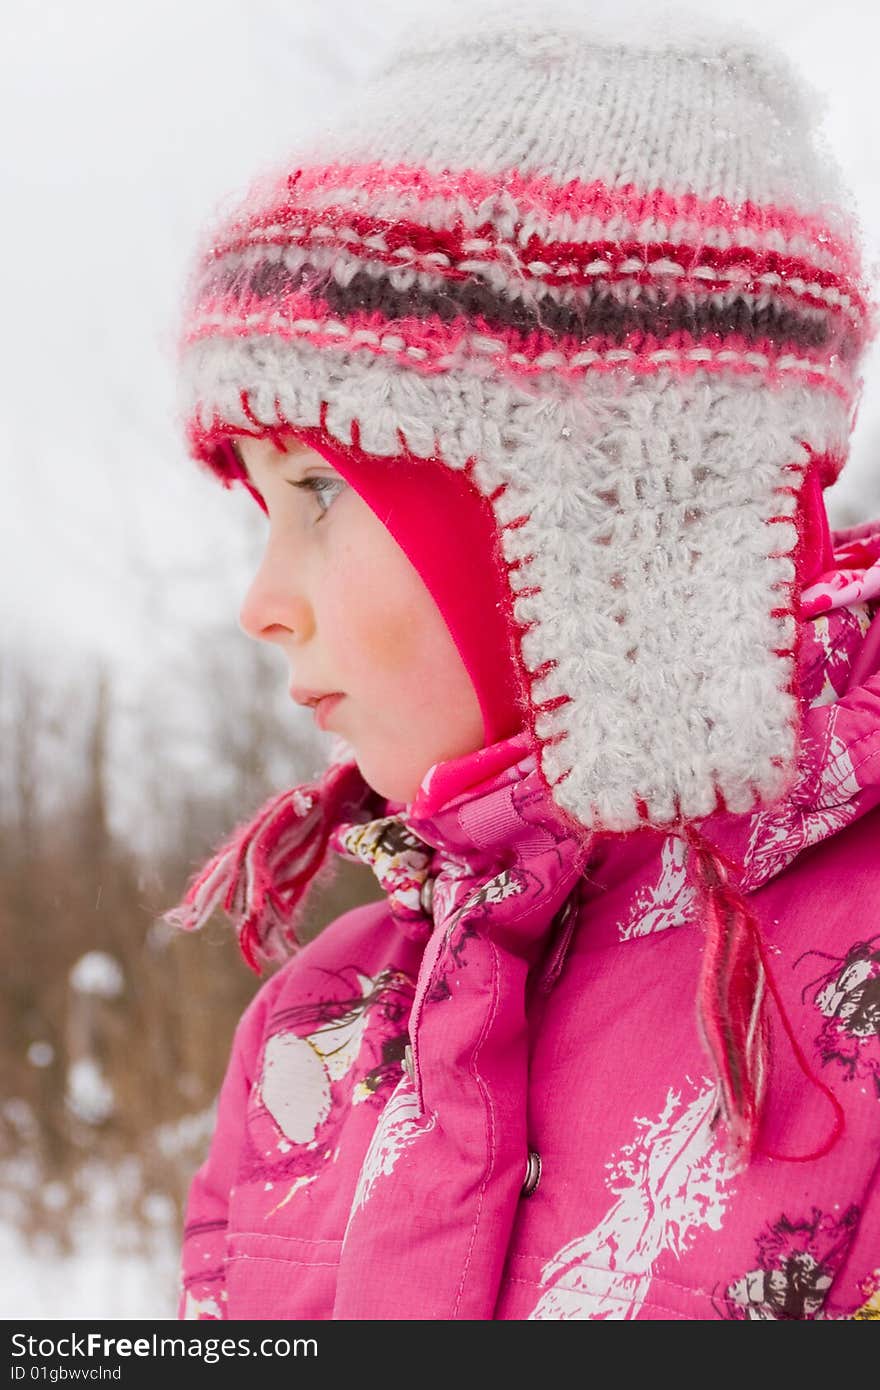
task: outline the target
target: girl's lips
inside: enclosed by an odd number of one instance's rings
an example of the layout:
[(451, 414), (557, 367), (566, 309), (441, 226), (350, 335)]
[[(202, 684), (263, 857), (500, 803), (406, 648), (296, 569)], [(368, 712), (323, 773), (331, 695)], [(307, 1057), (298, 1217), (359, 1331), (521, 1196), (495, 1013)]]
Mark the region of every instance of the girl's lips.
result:
[(318, 700), (314, 707), (314, 716), (316, 724), (321, 728), (325, 728), (329, 717), (332, 713), (339, 701), (343, 699), (344, 695), (340, 693), (336, 693), (325, 696)]

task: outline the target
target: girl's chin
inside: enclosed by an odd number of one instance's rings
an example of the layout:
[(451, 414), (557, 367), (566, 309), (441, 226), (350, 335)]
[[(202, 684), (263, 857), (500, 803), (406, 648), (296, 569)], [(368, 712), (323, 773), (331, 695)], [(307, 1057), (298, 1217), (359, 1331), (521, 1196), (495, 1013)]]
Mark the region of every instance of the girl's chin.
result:
[(381, 798), (390, 803), (394, 803), (401, 807), (410, 804), (415, 797), (420, 783), (410, 784), (403, 784), (393, 779), (389, 780), (381, 777), (368, 776), (361, 767), (365, 780), (372, 789)]
[(405, 757), (400, 746), (407, 741), (392, 734), (387, 740), (348, 740), (362, 776), (369, 786), (383, 799), (403, 805), (412, 803), (430, 769), (438, 764), (467, 755), (483, 746), (481, 722), (479, 732), (469, 739), (465, 734), (457, 741), (450, 739), (444, 747), (435, 740), (425, 739), (423, 751), (419, 754), (410, 746)]
[(419, 788), (424, 772), (420, 776), (386, 758), (371, 757), (360, 749), (354, 749), (355, 755), (360, 772), (369, 786), (383, 799), (403, 805), (408, 804), (413, 800)]

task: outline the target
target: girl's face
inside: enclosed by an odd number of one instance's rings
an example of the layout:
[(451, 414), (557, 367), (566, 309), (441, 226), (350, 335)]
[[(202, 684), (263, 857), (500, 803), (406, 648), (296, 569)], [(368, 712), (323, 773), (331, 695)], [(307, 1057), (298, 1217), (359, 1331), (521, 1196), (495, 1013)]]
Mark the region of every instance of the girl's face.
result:
[(427, 770), (435, 764), (482, 748), (485, 734), (479, 702), (460, 655), (434, 601), (409, 559), (362, 498), (316, 451), (293, 439), (282, 453), (270, 441), (239, 437), (234, 443), (251, 482), (268, 508), (269, 530), (263, 557), (240, 609), (240, 626), (252, 637), (279, 645), (289, 658), (290, 684), (319, 694), (341, 692), (342, 696), (329, 711), (324, 727), (342, 736), (352, 748), (365, 781), (383, 797), (405, 803), (412, 801)]

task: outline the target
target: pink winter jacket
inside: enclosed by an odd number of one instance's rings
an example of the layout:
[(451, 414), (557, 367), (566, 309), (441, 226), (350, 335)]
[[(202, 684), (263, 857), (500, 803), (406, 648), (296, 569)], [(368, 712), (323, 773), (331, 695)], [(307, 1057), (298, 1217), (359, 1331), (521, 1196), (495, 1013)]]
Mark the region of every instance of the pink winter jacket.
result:
[(238, 1025), (209, 1155), (193, 1179), (185, 1225), (180, 1316), (241, 1319), (880, 1318), (880, 616), (877, 598), (820, 614), (804, 624), (799, 663), (803, 716), (801, 778), (785, 800), (761, 814), (712, 816), (700, 830), (743, 870), (741, 885), (761, 928), (776, 994), (771, 1010), (772, 1074), (758, 1152), (746, 1169), (731, 1161), (712, 1123), (716, 1096), (694, 1009), (703, 933), (682, 839), (658, 832), (596, 837), (585, 850), (566, 836), (522, 736), (431, 770), (404, 820), (433, 853), (424, 932), (403, 931), (385, 901), (358, 907), (332, 923), (263, 985)]

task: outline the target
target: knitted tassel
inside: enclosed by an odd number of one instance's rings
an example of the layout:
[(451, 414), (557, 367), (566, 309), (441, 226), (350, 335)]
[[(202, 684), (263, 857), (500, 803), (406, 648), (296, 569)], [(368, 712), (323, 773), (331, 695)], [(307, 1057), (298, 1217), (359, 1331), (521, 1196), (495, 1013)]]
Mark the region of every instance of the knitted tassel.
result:
[(769, 1071), (769, 1033), (766, 1006), (766, 979), (758, 925), (741, 893), (730, 884), (727, 864), (718, 851), (691, 826), (682, 828), (690, 847), (704, 919), (705, 937), (698, 989), (698, 1021), (716, 1076), (718, 1088), (718, 1118), (722, 1118), (733, 1155), (747, 1162), (755, 1149)]
[(259, 974), (262, 962), (281, 961), (299, 946), (296, 931), (306, 890), (326, 857), (330, 834), (340, 819), (353, 816), (372, 794), (354, 762), (333, 763), (319, 781), (299, 785), (269, 799), (250, 821), (238, 827), (191, 882), (181, 903), (161, 916), (170, 925), (187, 931), (200, 928), (220, 905), (236, 927), (240, 949), (249, 966)]
[[(705, 939), (698, 989), (698, 1022), (717, 1077), (718, 1091), (717, 1119), (723, 1119), (733, 1157), (747, 1162), (755, 1153), (784, 1162), (812, 1162), (829, 1152), (845, 1132), (844, 1110), (834, 1093), (812, 1069), (796, 1037), (775, 981), (758, 923), (741, 892), (730, 883), (729, 874), (737, 868), (691, 825), (683, 825), (679, 830), (690, 846), (697, 888), (704, 911)], [(761, 1113), (770, 1074), (768, 1007), (771, 998), (796, 1062), (806, 1081), (825, 1097), (834, 1116), (830, 1131), (806, 1153), (781, 1152), (758, 1143)]]

